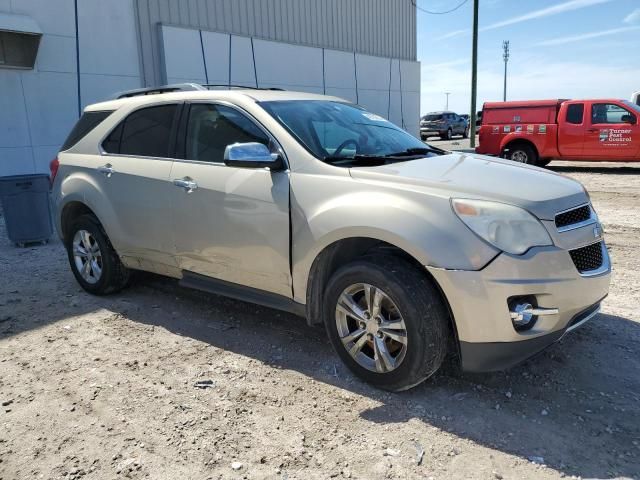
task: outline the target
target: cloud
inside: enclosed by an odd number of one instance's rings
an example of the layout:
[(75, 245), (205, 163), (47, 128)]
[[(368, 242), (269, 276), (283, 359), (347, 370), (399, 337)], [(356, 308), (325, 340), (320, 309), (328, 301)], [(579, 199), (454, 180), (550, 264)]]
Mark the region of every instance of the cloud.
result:
[(596, 5), (610, 2), (612, 0), (571, 0), (549, 7), (533, 11), (526, 14), (510, 18), (479, 29), (482, 31), (486, 31), (535, 19), (547, 17)]
[(441, 40), (455, 37), (464, 35), (470, 33), (470, 29), (461, 29), (459, 30), (455, 30), (436, 38), (435, 40)]
[(582, 41), (585, 40), (607, 36), (640, 29), (640, 27), (633, 26), (631, 27), (624, 27), (613, 29), (582, 34), (557, 38), (539, 42), (534, 45), (538, 46), (553, 46)]
[(629, 13), (624, 19), (624, 23), (632, 24), (635, 23), (640, 23), (640, 8), (638, 8)]

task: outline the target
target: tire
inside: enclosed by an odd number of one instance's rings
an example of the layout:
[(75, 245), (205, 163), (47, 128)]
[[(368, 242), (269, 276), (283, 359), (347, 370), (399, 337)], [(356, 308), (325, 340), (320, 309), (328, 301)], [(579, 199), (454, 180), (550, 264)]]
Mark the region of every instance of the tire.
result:
[(441, 135), (441, 139), (446, 140), (451, 140), (453, 135), (452, 129), (450, 128), (443, 134), (445, 135)]
[[(365, 381), (381, 389), (392, 391), (406, 390), (420, 383), (435, 373), (440, 367), (448, 351), (450, 330), (448, 311), (439, 292), (426, 275), (401, 258), (388, 256), (370, 256), (350, 263), (339, 269), (331, 278), (325, 291), (323, 321), (333, 348), (350, 370)], [(380, 298), (371, 293), (370, 298), (379, 298), (381, 317), (365, 318), (374, 307), (367, 309), (366, 294), (366, 288), (374, 287), (380, 294)], [(386, 351), (387, 356), (379, 355), (381, 347)], [(398, 341), (388, 336), (388, 333), (404, 341)], [(345, 308), (339, 305), (347, 306), (356, 304), (356, 308)], [(353, 357), (347, 349), (356, 349)]]
[[(92, 215), (82, 215), (75, 220), (70, 228), (69, 235), (65, 242), (71, 269), (76, 279), (82, 288), (93, 295), (104, 295), (114, 293), (125, 287), (129, 283), (130, 271), (121, 262), (99, 221)], [(86, 270), (80, 266), (88, 265)], [(84, 248), (88, 242), (90, 248)]]
[(506, 158), (516, 162), (521, 163), (533, 165), (537, 165), (538, 161), (538, 157), (537, 153), (534, 148), (529, 145), (525, 144), (517, 144), (509, 148)]
[(420, 137), (423, 142), (427, 140), (428, 137), (421, 135), (421, 137)]
[(464, 139), (468, 138), (469, 136), (469, 127), (466, 127), (464, 130), (462, 135)]

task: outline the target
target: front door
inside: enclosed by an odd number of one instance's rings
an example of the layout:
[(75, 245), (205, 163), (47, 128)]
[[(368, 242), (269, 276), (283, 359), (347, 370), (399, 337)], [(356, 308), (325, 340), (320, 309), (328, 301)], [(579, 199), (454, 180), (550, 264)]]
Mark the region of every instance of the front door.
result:
[(640, 127), (638, 123), (638, 116), (622, 105), (617, 103), (592, 103), (591, 108), (591, 124), (586, 129), (584, 148), (584, 156), (592, 159), (605, 160), (609, 159), (614, 160), (622, 159), (627, 160), (637, 159), (640, 147)]
[(267, 133), (243, 112), (232, 106), (212, 103), (190, 104), (185, 115), (178, 155), (183, 158), (174, 161), (171, 177), (175, 184), (171, 193), (172, 215), (177, 259), (180, 269), (290, 297), (292, 293), (289, 259), (289, 176), (287, 171), (230, 167), (222, 163), (225, 146), (235, 143), (258, 142), (271, 146), (276, 145)]

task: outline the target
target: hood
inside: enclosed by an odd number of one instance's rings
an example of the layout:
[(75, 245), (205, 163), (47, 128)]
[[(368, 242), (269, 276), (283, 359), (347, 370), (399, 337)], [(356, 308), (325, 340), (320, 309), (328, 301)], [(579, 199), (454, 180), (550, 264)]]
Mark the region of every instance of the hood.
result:
[(376, 167), (354, 167), (349, 170), (352, 178), (362, 181), (372, 181), (389, 182), (429, 191), (434, 195), (462, 198), (490, 200), (511, 204), (524, 208), (543, 220), (553, 220), (556, 213), (587, 202), (588, 198), (584, 189), (580, 183), (574, 180), (544, 169), (497, 158), (465, 153), (452, 153), (445, 155), (425, 158)]

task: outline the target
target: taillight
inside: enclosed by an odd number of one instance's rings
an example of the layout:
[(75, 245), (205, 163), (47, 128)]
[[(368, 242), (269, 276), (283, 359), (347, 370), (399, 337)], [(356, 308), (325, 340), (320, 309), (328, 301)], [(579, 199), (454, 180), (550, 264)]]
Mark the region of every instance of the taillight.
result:
[(50, 180), (51, 184), (53, 184), (59, 168), (59, 161), (57, 157), (50, 162), (49, 166), (51, 174), (50, 175)]

